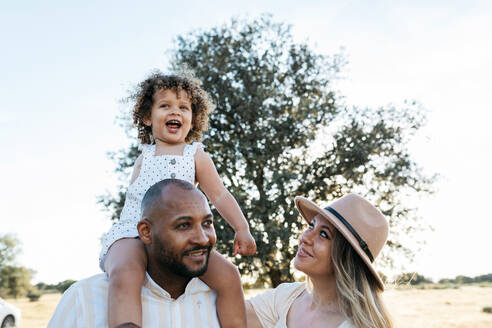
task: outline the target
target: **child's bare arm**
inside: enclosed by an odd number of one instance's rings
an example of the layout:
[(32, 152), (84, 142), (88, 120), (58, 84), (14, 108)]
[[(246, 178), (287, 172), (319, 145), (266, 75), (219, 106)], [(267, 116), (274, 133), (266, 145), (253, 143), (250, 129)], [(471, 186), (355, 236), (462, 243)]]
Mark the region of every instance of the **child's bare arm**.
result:
[(217, 251), (213, 250), (210, 255), (208, 268), (206, 272), (200, 279), (206, 283), (209, 287), (217, 292), (217, 299), (216, 303), (217, 311), (221, 327), (226, 328), (246, 328), (246, 313), (244, 296), (239, 272), (237, 268), (220, 254)]
[(239, 253), (243, 255), (251, 255), (255, 253), (256, 247), (254, 240), (249, 231), (249, 226), (237, 202), (230, 192), (224, 186), (219, 176), (212, 160), (208, 154), (203, 149), (198, 148), (195, 155), (196, 177), (200, 186), (214, 206), (215, 206), (223, 218), (229, 223), (236, 233), (234, 249), (234, 254)]
[[(222, 182), (218, 174), (214, 164), (210, 157), (202, 148), (198, 148), (195, 155), (196, 175), (197, 180), (201, 188), (223, 217), (232, 227), (235, 231), (249, 229), (248, 224), (235, 199), (225, 187)], [(227, 200), (226, 202), (222, 202), (223, 198)]]

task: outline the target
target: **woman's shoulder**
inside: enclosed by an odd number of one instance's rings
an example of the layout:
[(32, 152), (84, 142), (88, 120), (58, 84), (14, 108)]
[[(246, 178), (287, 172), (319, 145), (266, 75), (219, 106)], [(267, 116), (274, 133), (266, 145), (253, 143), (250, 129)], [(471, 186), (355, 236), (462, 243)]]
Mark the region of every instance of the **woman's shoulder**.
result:
[(283, 283), (272, 289), (269, 289), (251, 298), (252, 301), (263, 300), (270, 300), (268, 301), (275, 304), (278, 303), (285, 303), (287, 300), (294, 299), (301, 293), (305, 290), (305, 283), (293, 282), (295, 283)]
[(305, 290), (305, 283), (303, 282), (292, 282), (288, 283), (282, 283), (276, 287), (276, 290), (280, 293), (292, 293), (299, 292)]
[(274, 295), (275, 302), (281, 304), (288, 304), (288, 307), (290, 307), (290, 304), (300, 295), (306, 290), (305, 283), (301, 282), (293, 282), (291, 283), (283, 283), (279, 285), (274, 289), (272, 291)]
[(253, 297), (249, 301), (263, 327), (278, 327), (279, 320), (285, 324), (285, 319), (289, 309), (294, 300), (305, 290), (305, 283), (283, 283), (274, 288), (263, 292)]
[(336, 328), (356, 328), (354, 324), (351, 322), (353, 321), (351, 321), (347, 319), (348, 320), (346, 320)]

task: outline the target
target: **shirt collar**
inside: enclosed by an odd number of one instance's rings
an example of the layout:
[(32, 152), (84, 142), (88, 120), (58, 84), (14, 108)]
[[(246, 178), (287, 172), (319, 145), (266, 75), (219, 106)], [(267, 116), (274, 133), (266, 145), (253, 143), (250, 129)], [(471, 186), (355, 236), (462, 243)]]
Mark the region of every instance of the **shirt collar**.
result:
[[(183, 294), (178, 297), (178, 299), (182, 297), (188, 296), (194, 294), (211, 291), (211, 289), (204, 283), (198, 278), (192, 278), (187, 285)], [(173, 300), (168, 292), (156, 283), (150, 276), (147, 271), (144, 283), (144, 287), (157, 296), (166, 299)]]

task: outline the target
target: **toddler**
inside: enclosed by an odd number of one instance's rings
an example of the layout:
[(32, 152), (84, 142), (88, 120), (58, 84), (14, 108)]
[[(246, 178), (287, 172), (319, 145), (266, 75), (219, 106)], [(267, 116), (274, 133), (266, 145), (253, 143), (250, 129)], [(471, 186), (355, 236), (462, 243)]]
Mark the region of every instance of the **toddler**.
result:
[[(138, 238), (137, 223), (141, 218), (140, 204), (144, 194), (154, 183), (167, 178), (176, 178), (199, 184), (201, 188), (225, 220), (231, 225), (235, 232), (234, 254), (253, 255), (256, 250), (255, 241), (250, 233), (248, 224), (235, 199), (225, 187), (220, 179), (213, 162), (199, 141), (208, 124), (208, 115), (214, 107), (207, 94), (201, 87), (201, 82), (194, 78), (186, 75), (165, 75), (157, 71), (140, 84), (135, 95), (136, 103), (133, 112), (133, 120), (138, 130), (138, 137), (141, 143), (142, 152), (135, 162), (132, 176), (119, 222), (113, 226), (104, 238), (100, 258), (100, 266), (109, 276), (108, 324), (111, 328), (127, 323), (142, 325), (141, 287), (144, 282), (147, 260), (143, 245)], [(210, 288), (217, 292), (217, 314), (222, 327), (246, 327), (246, 318), (244, 302), (239, 273), (236, 267), (216, 251), (211, 251), (207, 273), (200, 277)]]

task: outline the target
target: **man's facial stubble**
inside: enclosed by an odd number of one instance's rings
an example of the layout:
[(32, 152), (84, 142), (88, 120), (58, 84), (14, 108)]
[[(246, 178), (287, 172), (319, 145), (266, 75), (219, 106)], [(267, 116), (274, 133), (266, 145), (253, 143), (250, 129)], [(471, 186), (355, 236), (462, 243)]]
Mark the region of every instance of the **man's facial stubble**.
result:
[[(179, 276), (182, 276), (188, 278), (192, 278), (197, 277), (203, 275), (207, 271), (209, 258), (212, 247), (211, 245), (207, 246), (196, 246), (189, 249), (185, 250), (180, 254), (178, 254), (165, 245), (158, 236), (155, 236), (153, 244), (154, 250), (157, 255), (156, 260), (163, 268), (168, 270)], [(206, 261), (203, 266), (195, 270), (191, 269), (183, 263), (183, 259), (188, 253), (193, 252), (199, 250), (206, 250), (207, 254)]]

